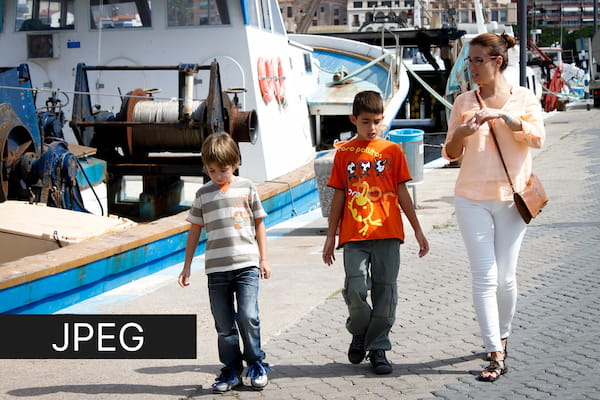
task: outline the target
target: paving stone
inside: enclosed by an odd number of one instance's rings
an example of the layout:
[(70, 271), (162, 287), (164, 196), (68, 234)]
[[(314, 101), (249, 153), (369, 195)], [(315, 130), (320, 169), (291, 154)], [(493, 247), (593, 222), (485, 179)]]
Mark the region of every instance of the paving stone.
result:
[[(417, 257), (417, 245), (407, 224), (407, 239), (401, 250), (402, 263), (398, 280), (399, 300), (395, 325), (391, 331), (392, 349), (388, 354), (394, 365), (394, 373), (381, 377), (372, 373), (367, 362), (356, 365), (349, 365), (346, 354), (351, 338), (345, 328), (346, 306), (339, 292), (298, 317), (293, 324), (265, 341), (264, 347), (272, 367), (269, 386), (259, 393), (245, 387), (224, 395), (213, 395), (209, 390), (219, 366), (207, 364), (194, 369), (195, 391), (189, 395), (188, 386), (176, 387), (167, 393), (159, 386), (146, 389), (153, 398), (182, 398), (221, 399), (368, 400), (381, 399), (394, 400), (537, 399), (600, 400), (600, 384), (595, 366), (600, 362), (598, 347), (600, 340), (600, 212), (600, 130), (596, 125), (600, 118), (600, 110), (569, 110), (566, 115), (558, 114), (547, 121), (548, 143), (544, 149), (535, 152), (534, 168), (546, 187), (550, 201), (542, 214), (529, 225), (520, 255), (518, 273), (519, 295), (507, 362), (510, 371), (494, 383), (478, 382), (475, 377), (484, 366), (482, 343), (472, 304), (470, 273), (465, 250), (453, 213), (441, 216), (434, 227), (426, 233), (432, 252), (422, 259)], [(83, 398), (75, 383), (69, 386), (1, 391), (10, 398), (33, 396), (40, 400), (50, 399), (55, 394), (61, 399)], [(116, 389), (89, 387), (82, 389), (116, 399), (135, 398), (115, 392), (126, 385), (115, 384)], [(418, 214), (433, 212), (435, 207), (423, 203)], [(314, 237), (316, 254), (325, 239)], [(452, 202), (452, 193), (440, 195), (447, 204)], [(163, 372), (163, 385), (169, 385), (170, 376)], [(436, 169), (436, 177), (449, 171)], [(313, 263), (321, 263), (316, 255)]]

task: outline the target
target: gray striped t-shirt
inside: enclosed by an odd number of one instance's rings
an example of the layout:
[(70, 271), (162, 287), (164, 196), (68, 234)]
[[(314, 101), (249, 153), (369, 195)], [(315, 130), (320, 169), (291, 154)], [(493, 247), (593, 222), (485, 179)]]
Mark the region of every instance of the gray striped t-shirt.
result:
[(253, 183), (245, 178), (233, 176), (232, 182), (226, 192), (222, 192), (219, 186), (212, 181), (205, 184), (198, 190), (186, 221), (203, 226), (207, 234), (207, 242), (205, 254), (205, 272), (208, 273), (231, 271), (252, 266), (259, 266), (259, 254), (256, 239), (254, 220), (258, 218), (263, 218), (267, 215), (263, 208), (257, 191)]

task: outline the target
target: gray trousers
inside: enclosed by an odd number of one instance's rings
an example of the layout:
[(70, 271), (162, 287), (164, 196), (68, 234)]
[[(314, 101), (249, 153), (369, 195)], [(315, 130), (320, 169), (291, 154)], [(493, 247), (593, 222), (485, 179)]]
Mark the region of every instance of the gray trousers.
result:
[[(394, 323), (397, 300), (397, 280), (400, 262), (400, 247), (401, 241), (397, 239), (380, 239), (348, 242), (344, 244), (344, 266), (346, 278), (342, 294), (348, 307), (349, 315), (346, 324), (347, 330), (353, 335), (365, 335), (365, 350), (391, 350), (391, 343), (389, 337), (389, 333)], [(367, 299), (369, 289), (371, 297), (371, 305)]]

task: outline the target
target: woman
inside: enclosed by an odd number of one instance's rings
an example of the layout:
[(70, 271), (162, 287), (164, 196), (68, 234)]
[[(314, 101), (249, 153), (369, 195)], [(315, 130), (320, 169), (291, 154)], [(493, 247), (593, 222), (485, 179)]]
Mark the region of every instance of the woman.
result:
[(540, 148), (545, 138), (541, 106), (534, 94), (526, 88), (511, 86), (504, 78), (502, 73), (508, 65), (508, 49), (514, 46), (516, 42), (514, 38), (505, 34), (484, 33), (471, 40), (467, 62), (473, 82), (478, 85), (477, 89), (461, 94), (455, 101), (448, 125), (448, 132), (442, 155), (450, 161), (462, 159), (460, 172), (455, 185), (455, 208), (458, 223), (469, 258), (472, 275), (472, 291), (474, 306), (489, 364), (479, 375), (478, 380), (495, 381), (506, 372), (506, 350), (517, 300), (516, 267), (520, 248), (527, 226), (521, 218), (514, 204), (510, 185), (489, 129), (488, 123), (492, 125), (515, 189), (519, 191), (525, 187), (531, 173), (532, 165), (529, 147)]

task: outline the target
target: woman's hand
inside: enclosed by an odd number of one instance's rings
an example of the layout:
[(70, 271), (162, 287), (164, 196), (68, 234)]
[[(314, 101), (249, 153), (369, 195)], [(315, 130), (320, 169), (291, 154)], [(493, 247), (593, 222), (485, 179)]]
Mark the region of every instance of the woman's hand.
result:
[(474, 123), (478, 124), (478, 127), (487, 122), (494, 119), (503, 118), (505, 114), (498, 110), (485, 107), (475, 113), (473, 116), (475, 120)]
[(478, 122), (477, 113), (465, 120), (462, 124), (457, 127), (455, 135), (458, 134), (460, 138), (465, 138), (474, 134), (479, 128), (482, 123)]

